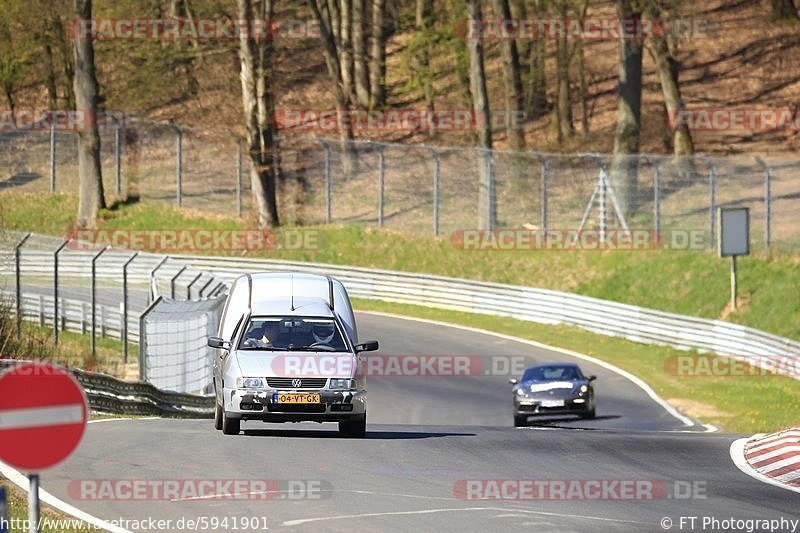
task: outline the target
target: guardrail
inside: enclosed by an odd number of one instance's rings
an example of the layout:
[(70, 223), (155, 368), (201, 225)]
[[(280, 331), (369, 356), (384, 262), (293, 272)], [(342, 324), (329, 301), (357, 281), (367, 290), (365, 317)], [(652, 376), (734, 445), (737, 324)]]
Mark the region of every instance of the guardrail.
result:
[(712, 320), (665, 312), (557, 291), (520, 286), (457, 279), (438, 276), (325, 264), (260, 259), (182, 255), (171, 257), (199, 269), (204, 269), (219, 278), (229, 280), (246, 272), (261, 271), (292, 271), (329, 274), (341, 280), (352, 296), (490, 315), (503, 316), (544, 324), (562, 324), (579, 327), (600, 334), (622, 338), (641, 343), (666, 345), (681, 349), (694, 349), (747, 360), (761, 367), (772, 364), (780, 368), (787, 357), (797, 360), (800, 353), (800, 342), (755, 329), (719, 320)]
[[(209, 418), (213, 416), (214, 398), (210, 397), (164, 391), (144, 382), (127, 382), (105, 374), (90, 372), (75, 368), (69, 368), (86, 393), (90, 408), (96, 412), (113, 414), (155, 416), (168, 416), (184, 418)], [(22, 363), (22, 360), (0, 359), (0, 370), (13, 365)]]

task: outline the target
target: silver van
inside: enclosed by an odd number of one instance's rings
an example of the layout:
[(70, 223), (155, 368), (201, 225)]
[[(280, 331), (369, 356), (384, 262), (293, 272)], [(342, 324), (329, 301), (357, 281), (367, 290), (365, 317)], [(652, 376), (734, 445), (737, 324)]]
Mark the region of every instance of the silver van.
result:
[(366, 429), (366, 378), (361, 353), (379, 349), (378, 341), (358, 342), (355, 318), (347, 293), (341, 282), (330, 277), (303, 273), (255, 273), (242, 276), (234, 281), (224, 307), (217, 337), (210, 337), (207, 345), (218, 349), (214, 358), (214, 384), (216, 397), (215, 428), (229, 435), (239, 434), (241, 420), (260, 420), (266, 422), (338, 422), (340, 434), (350, 437), (364, 437)]

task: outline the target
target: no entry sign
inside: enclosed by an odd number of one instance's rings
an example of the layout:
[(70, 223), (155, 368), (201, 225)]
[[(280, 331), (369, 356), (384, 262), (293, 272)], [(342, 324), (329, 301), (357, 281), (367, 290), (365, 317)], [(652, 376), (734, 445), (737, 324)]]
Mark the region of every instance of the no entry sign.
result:
[(6, 370), (0, 377), (0, 460), (19, 469), (34, 472), (54, 466), (69, 456), (79, 444), (86, 426), (88, 409), (85, 395), (74, 377), (65, 369), (44, 363), (24, 363)]

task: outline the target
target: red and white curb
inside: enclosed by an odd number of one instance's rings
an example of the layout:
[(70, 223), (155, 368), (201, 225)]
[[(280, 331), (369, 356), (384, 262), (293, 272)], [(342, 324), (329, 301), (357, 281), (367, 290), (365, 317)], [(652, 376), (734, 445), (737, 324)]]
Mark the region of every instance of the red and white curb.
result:
[(800, 426), (794, 426), (778, 432), (765, 435), (761, 434), (735, 441), (731, 446), (731, 457), (739, 468), (746, 473), (763, 481), (800, 493)]

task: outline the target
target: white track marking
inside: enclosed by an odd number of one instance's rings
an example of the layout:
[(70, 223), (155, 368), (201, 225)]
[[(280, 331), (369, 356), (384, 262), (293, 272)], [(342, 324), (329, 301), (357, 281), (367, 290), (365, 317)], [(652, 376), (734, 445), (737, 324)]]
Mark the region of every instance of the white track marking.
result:
[(745, 457), (744, 451), (745, 446), (749, 438), (742, 438), (733, 442), (730, 447), (730, 456), (736, 466), (744, 473), (762, 482), (795, 492), (800, 493), (800, 488), (788, 485), (774, 479), (759, 472), (750, 466)]
[[(323, 517), (309, 518), (285, 521), (280, 525), (284, 526), (295, 526), (322, 521), (389, 516), (418, 515), (452, 512), (479, 511), (491, 511), (503, 513), (508, 513), (510, 509), (499, 507), (468, 507), (466, 508), (443, 508), (412, 511), (396, 511), (369, 513), (346, 515), (338, 515)], [(648, 523), (621, 519), (607, 518), (583, 515), (576, 515), (564, 513), (556, 513), (523, 509), (514, 509), (512, 511), (536, 515), (563, 518), (574, 518), (607, 522), (623, 523), (643, 525), (651, 525)]]
[[(688, 417), (684, 415), (663, 399), (645, 382), (636, 376), (614, 365), (591, 356), (578, 352), (545, 344), (539, 342), (482, 329), (445, 322), (402, 315), (373, 311), (362, 311), (356, 310), (356, 312), (378, 316), (426, 323), (445, 327), (449, 327), (496, 337), (515, 342), (530, 345), (539, 348), (557, 352), (591, 362), (606, 369), (616, 373), (632, 382), (645, 392), (651, 399), (657, 403), (672, 416), (689, 428), (698, 425)], [(703, 424), (707, 432), (713, 432), (718, 430), (715, 426), (708, 424)]]
[(84, 411), (84, 404), (71, 404), (68, 405), (41, 407), (10, 409), (0, 411), (0, 430), (9, 430), (59, 425), (69, 425), (78, 424), (83, 421)]
[[(102, 529), (115, 533), (132, 533), (132, 532), (116, 526), (102, 519), (89, 514), (59, 499), (40, 487), (39, 492), (40, 500), (45, 503), (58, 510), (75, 518)], [(0, 461), (0, 474), (25, 492), (29, 490), (29, 483), (28, 478), (16, 470)]]

